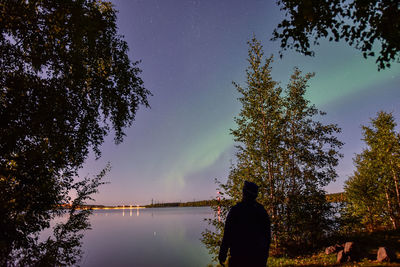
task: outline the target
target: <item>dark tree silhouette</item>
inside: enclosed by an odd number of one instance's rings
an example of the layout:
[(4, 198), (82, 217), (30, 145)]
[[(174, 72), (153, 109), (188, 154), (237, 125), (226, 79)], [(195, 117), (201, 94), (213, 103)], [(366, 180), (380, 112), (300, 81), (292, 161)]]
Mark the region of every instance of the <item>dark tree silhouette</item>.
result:
[[(67, 250), (61, 239), (69, 233), (76, 234), (78, 230), (88, 227), (85, 213), (76, 214), (74, 207), (69, 223), (55, 229), (56, 242), (38, 245), (37, 234), (49, 225), (51, 218), (64, 212), (59, 206), (70, 202), (69, 193), (73, 190), (79, 191), (74, 206), (81, 205), (96, 189), (104, 172), (94, 179), (86, 179), (81, 182), (75, 182), (76, 175), (91, 149), (100, 157), (99, 147), (108, 133), (113, 129), (116, 143), (123, 141), (124, 128), (130, 126), (140, 105), (148, 106), (147, 98), (151, 93), (143, 87), (137, 62), (130, 62), (127, 43), (117, 33), (116, 11), (109, 2), (87, 0), (77, 1), (68, 0), (58, 1), (43, 0), (39, 1), (0, 1), (0, 8), (0, 193), (0, 265), (11, 265), (25, 260), (29, 257), (59, 265), (75, 263), (75, 257), (61, 257), (60, 250), (52, 260), (43, 254), (46, 247), (56, 251), (59, 246), (64, 246), (64, 252), (74, 254), (73, 247), (79, 244), (79, 238), (71, 239)], [(35, 264), (31, 261), (25, 264)]]
[(280, 23), (274, 31), (272, 40), (280, 40), (282, 50), (289, 48), (310, 56), (315, 55), (310, 46), (310, 42), (318, 45), (321, 38), (328, 38), (335, 41), (344, 40), (351, 46), (355, 46), (357, 49), (361, 50), (364, 57), (375, 56), (374, 50), (381, 49), (376, 60), (379, 70), (390, 66), (391, 62), (400, 61), (400, 5), (398, 1), (394, 0), (373, 0), (369, 1), (361, 0), (278, 0), (277, 3), (285, 13), (286, 18)]

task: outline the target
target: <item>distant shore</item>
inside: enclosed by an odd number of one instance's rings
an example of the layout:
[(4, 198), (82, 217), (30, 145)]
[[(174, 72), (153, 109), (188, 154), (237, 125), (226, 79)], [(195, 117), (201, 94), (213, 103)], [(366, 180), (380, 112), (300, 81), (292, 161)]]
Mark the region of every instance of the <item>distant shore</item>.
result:
[[(218, 200), (214, 199), (212, 200), (206, 200), (187, 202), (176, 202), (162, 203), (158, 203), (147, 205), (143, 207), (150, 208), (171, 207), (194, 207), (211, 206), (215, 206), (219, 204)], [(345, 200), (345, 196), (343, 192), (338, 192), (340, 193), (334, 193), (326, 194), (326, 197), (328, 203), (337, 202), (337, 203), (346, 201)], [(228, 200), (220, 200), (223, 201), (230, 201)]]
[[(135, 209), (142, 209), (146, 208), (146, 206), (130, 205), (113, 206), (97, 205), (85, 205), (77, 207), (78, 210), (92, 209), (93, 210), (119, 210), (128, 209), (126, 210)], [(62, 205), (62, 208), (70, 209), (72, 207), (69, 205)]]
[(106, 206), (102, 207), (95, 207), (90, 209), (97, 210), (120, 210), (124, 209), (128, 210), (133, 209), (144, 209), (147, 207), (143, 206)]
[[(79, 207), (79, 209), (107, 210), (112, 210), (133, 209), (156, 208), (179, 207), (199, 207), (214, 206), (218, 205), (218, 200), (215, 199), (211, 200), (205, 200), (186, 202), (175, 202), (159, 203), (155, 203), (147, 205), (120, 205), (116, 206), (96, 205), (87, 205)], [(345, 198), (344, 193), (336, 193), (326, 194), (326, 198), (328, 202), (344, 202)], [(69, 206), (65, 205), (63, 207), (69, 208)]]

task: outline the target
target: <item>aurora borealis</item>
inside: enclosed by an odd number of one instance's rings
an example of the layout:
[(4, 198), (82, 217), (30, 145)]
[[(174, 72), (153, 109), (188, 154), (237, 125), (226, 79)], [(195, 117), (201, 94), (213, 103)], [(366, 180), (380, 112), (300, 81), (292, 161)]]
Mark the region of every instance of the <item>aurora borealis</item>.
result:
[(91, 156), (81, 171), (82, 175), (94, 175), (110, 160), (112, 168), (106, 179), (110, 184), (102, 186), (99, 194), (95, 196), (97, 203), (109, 205), (128, 204), (147, 204), (153, 199), (157, 201), (190, 201), (214, 197), (216, 191), (215, 178), (225, 182), (229, 170), (230, 162), (234, 160), (234, 144), (228, 130), (234, 126), (233, 118), (241, 108), (231, 81), (244, 85), (247, 51), (247, 41), (254, 35), (263, 42), (265, 55), (275, 54), (275, 60), (272, 66), (274, 79), (284, 87), (295, 65), (305, 72), (315, 72), (316, 76), (311, 80), (308, 96), (311, 102), (327, 113), (323, 121), (337, 123), (343, 130), (339, 137), (345, 144), (342, 150), (344, 157), (337, 168), (339, 178), (325, 189), (329, 192), (343, 191), (343, 183), (353, 171), (352, 157), (362, 149), (360, 124), (365, 124), (380, 110), (391, 112), (400, 124), (400, 63), (393, 63), (391, 68), (378, 72), (373, 58), (365, 60), (359, 51), (344, 44), (324, 41), (315, 49), (316, 56), (312, 58), (287, 50), (282, 60), (278, 57), (279, 43), (270, 41), (274, 27), (279, 23), (283, 15), (274, 2), (265, 0), (256, 1), (224, 0), (219, 1), (153, 0), (142, 0), (123, 1), (113, 1), (118, 12), (118, 26), (130, 48), (130, 56), (133, 61), (142, 60), (139, 66), (143, 71), (142, 75), (145, 85), (153, 94), (150, 100), (151, 109), (140, 109), (132, 128), (126, 129), (126, 136), (123, 143), (117, 146), (113, 142), (111, 135), (102, 146), (102, 158), (96, 161)]

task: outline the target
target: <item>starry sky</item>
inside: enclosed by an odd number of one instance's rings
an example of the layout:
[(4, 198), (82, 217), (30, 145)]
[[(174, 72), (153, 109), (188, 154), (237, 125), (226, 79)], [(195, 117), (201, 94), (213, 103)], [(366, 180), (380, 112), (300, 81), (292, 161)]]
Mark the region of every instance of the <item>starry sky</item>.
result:
[(240, 104), (237, 99), (238, 95), (231, 81), (244, 85), (248, 46), (247, 41), (254, 35), (263, 43), (265, 55), (275, 55), (272, 71), (273, 78), (285, 87), (295, 65), (305, 72), (315, 72), (316, 76), (311, 81), (307, 96), (310, 101), (328, 114), (321, 119), (326, 123), (336, 123), (343, 129), (339, 137), (345, 144), (341, 152), (345, 155), (337, 168), (339, 178), (325, 188), (329, 192), (339, 192), (343, 190), (344, 182), (353, 171), (352, 157), (364, 147), (361, 138), (361, 124), (365, 125), (380, 110), (392, 112), (400, 125), (400, 63), (394, 63), (390, 69), (378, 71), (374, 58), (365, 60), (359, 51), (342, 43), (322, 41), (320, 46), (314, 47), (316, 57), (306, 57), (293, 51), (287, 51), (281, 60), (278, 55), (280, 42), (270, 41), (273, 30), (282, 19), (283, 14), (273, 1), (263, 0), (244, 1), (240, 0), (197, 1), (181, 0), (114, 0), (113, 3), (117, 11), (119, 33), (123, 35), (130, 48), (129, 55), (132, 61), (141, 60), (140, 67), (143, 71), (141, 75), (145, 85), (154, 95), (149, 98), (151, 109), (141, 108), (132, 127), (126, 130), (126, 137), (121, 145), (114, 144), (112, 135), (108, 136), (102, 147), (102, 157), (97, 161), (90, 155), (79, 175), (95, 175), (110, 161), (112, 169), (105, 179), (109, 184), (102, 186), (95, 197), (96, 203), (108, 205), (131, 204), (149, 204), (152, 199), (159, 202), (188, 201), (214, 198), (216, 194), (215, 178), (223, 182), (227, 179), (230, 165), (234, 158), (234, 143), (228, 129), (236, 127), (232, 119), (240, 111)]

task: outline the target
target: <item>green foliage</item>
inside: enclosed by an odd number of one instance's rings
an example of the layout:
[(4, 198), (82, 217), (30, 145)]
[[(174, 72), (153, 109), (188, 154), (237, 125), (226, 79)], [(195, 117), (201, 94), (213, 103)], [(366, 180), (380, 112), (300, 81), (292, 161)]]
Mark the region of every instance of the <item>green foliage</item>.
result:
[[(99, 147), (111, 129), (115, 130), (115, 143), (122, 142), (124, 134), (123, 129), (131, 124), (140, 105), (148, 106), (147, 98), (150, 93), (143, 87), (143, 83), (139, 76), (140, 69), (127, 58), (128, 46), (117, 33), (116, 20), (116, 12), (108, 2), (96, 1), (55, 1), (44, 0), (40, 1), (0, 1), (0, 8), (0, 131), (0, 241), (0, 265), (12, 265), (14, 261), (29, 254), (31, 249), (36, 247), (38, 232), (48, 227), (51, 219), (66, 212), (58, 206), (70, 203), (70, 192), (85, 187), (99, 185), (88, 180), (82, 184), (73, 181), (92, 148), (98, 158), (100, 154)], [(85, 213), (81, 215), (72, 214), (71, 225), (59, 228), (56, 240), (64, 238), (64, 232), (85, 228)], [(74, 261), (66, 257), (63, 264), (70, 264)], [(55, 245), (61, 244), (57, 240)]]
[[(233, 83), (241, 95), (239, 99), (243, 107), (235, 120), (237, 128), (231, 131), (237, 143), (236, 164), (232, 166), (226, 184), (219, 184), (224, 198), (232, 200), (232, 205), (241, 200), (243, 181), (248, 180), (259, 185), (259, 196), (258, 200), (266, 209), (271, 217), (273, 237), (273, 245), (277, 251), (280, 250), (300, 252), (299, 248), (309, 249), (325, 236), (329, 230), (331, 210), (322, 188), (335, 179), (336, 175), (334, 168), (337, 164), (340, 155), (337, 150), (343, 145), (334, 135), (341, 130), (334, 124), (325, 125), (313, 119), (316, 115), (325, 115), (318, 110), (305, 99), (305, 95), (308, 81), (314, 74), (303, 75), (296, 67), (285, 92), (280, 88), (277, 82), (272, 80), (271, 69), (272, 57), (266, 59), (265, 64), (261, 44), (254, 38), (249, 44), (249, 66), (247, 70), (247, 88)], [(220, 206), (222, 220), (218, 221), (217, 214), (210, 223), (214, 229), (203, 232), (203, 241), (212, 253), (216, 252), (223, 233), (223, 222), (230, 206)]]
[(64, 223), (58, 223), (53, 230), (53, 236), (49, 237), (45, 241), (37, 243), (31, 244), (32, 246), (25, 250), (23, 257), (14, 254), (12, 258), (19, 261), (17, 265), (26, 266), (40, 265), (43, 266), (69, 266), (77, 264), (82, 255), (81, 246), (81, 240), (83, 237), (83, 231), (90, 229), (89, 217), (92, 213), (92, 209), (80, 209), (81, 206), (85, 205), (86, 200), (92, 200), (91, 195), (98, 192), (98, 186), (105, 183), (100, 181), (110, 169), (109, 163), (98, 175), (91, 179), (86, 177), (81, 181), (74, 183), (72, 186), (75, 191), (77, 196), (73, 201), (68, 210), (61, 209), (60, 214), (67, 212), (68, 220)]
[(205, 229), (202, 233), (202, 237), (201, 240), (209, 251), (212, 256), (213, 254), (213, 260), (218, 263), (218, 257), (219, 249), (222, 242), (224, 226), (224, 222), (228, 214), (229, 210), (238, 200), (234, 201), (231, 199), (227, 199), (224, 192), (225, 185), (215, 180), (215, 181), (219, 186), (218, 191), (221, 195), (221, 200), (211, 206), (214, 212), (214, 217), (206, 220), (210, 228)]
[(339, 192), (341, 193), (334, 193), (326, 194), (326, 198), (327, 202), (340, 203), (344, 202), (346, 199), (345, 200), (345, 196), (344, 192)]
[(392, 113), (386, 113), (381, 111), (377, 115), (371, 122), (371, 127), (363, 126), (363, 134), (366, 147), (360, 154), (356, 155), (354, 161), (356, 168), (355, 173), (346, 182), (345, 188), (346, 198), (348, 203), (346, 212), (360, 219), (361, 228), (366, 230), (373, 231), (383, 227), (385, 228), (390, 227), (398, 229), (400, 225), (400, 189), (399, 185), (400, 169), (400, 135), (395, 130), (396, 125)]
[(371, 1), (355, 0), (350, 1), (344, 0), (278, 0), (277, 3), (285, 13), (286, 18), (279, 24), (273, 33), (273, 40), (280, 40), (282, 50), (290, 48), (306, 55), (314, 55), (314, 53), (310, 48), (310, 42), (318, 45), (321, 38), (328, 38), (337, 42), (342, 40), (362, 51), (364, 58), (374, 56), (375, 44), (381, 50), (376, 60), (379, 70), (390, 66), (391, 62), (400, 61), (400, 10), (398, 1), (393, 1), (375, 0)]

